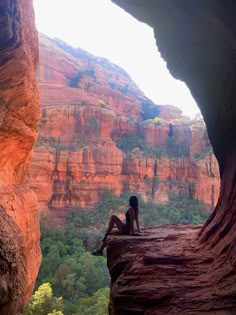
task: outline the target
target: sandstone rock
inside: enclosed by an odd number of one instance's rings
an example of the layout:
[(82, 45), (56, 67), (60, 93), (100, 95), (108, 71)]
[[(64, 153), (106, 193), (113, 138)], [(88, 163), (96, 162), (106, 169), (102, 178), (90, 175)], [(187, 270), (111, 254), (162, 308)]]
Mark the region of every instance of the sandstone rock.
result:
[(203, 226), (183, 225), (164, 225), (157, 228), (143, 230), (140, 236), (109, 236), (107, 252), (108, 266), (111, 277), (111, 296), (109, 308), (109, 314), (114, 315), (138, 314), (159, 315), (167, 314), (176, 315), (195, 315), (199, 314), (210, 315), (216, 314), (218, 315), (235, 314), (236, 310), (235, 301), (232, 295), (236, 275), (231, 274), (222, 279), (223, 273), (227, 274), (231, 268), (230, 263), (219, 257), (215, 256), (214, 250), (203, 250), (199, 251), (198, 234)]
[[(38, 146), (35, 150), (32, 165), (29, 172), (29, 180), (38, 197), (41, 210), (50, 211), (58, 223), (58, 216), (62, 219), (71, 208), (79, 205), (86, 208), (92, 208), (95, 202), (99, 201), (101, 193), (104, 188), (112, 189), (117, 194), (126, 191), (135, 191), (141, 194), (146, 201), (150, 194), (157, 202), (168, 203), (170, 190), (178, 194), (185, 192), (193, 198), (203, 201), (210, 209), (216, 204), (219, 192), (217, 164), (211, 152), (210, 147), (203, 122), (190, 122), (181, 116), (181, 110), (174, 106), (168, 105), (163, 106), (154, 104), (144, 96), (125, 71), (103, 59), (95, 57), (80, 49), (74, 49), (58, 39), (52, 39), (40, 34), (40, 63), (37, 73), (40, 83), (42, 112), (42, 116)], [(145, 153), (136, 148), (128, 153), (122, 152), (116, 145), (116, 141), (126, 135), (138, 135), (142, 138), (145, 145), (152, 148), (158, 152), (158, 158), (153, 152)], [(166, 141), (169, 136), (174, 136), (177, 145), (188, 147), (189, 153), (183, 158), (167, 157), (166, 150)], [(154, 186), (152, 182), (154, 177), (158, 177), (159, 184)], [(159, 119), (153, 120), (157, 115)]]
[(167, 121), (172, 121), (172, 120), (180, 118), (182, 113), (181, 109), (178, 108), (178, 107), (171, 105), (166, 105), (164, 106), (159, 106), (159, 108), (160, 112), (158, 116), (163, 119)]
[(0, 100), (0, 197), (0, 267), (1, 271), (0, 280), (0, 313), (10, 315), (18, 314), (23, 306), (29, 298), (32, 292), (41, 260), (41, 254), (39, 242), (40, 238), (38, 216), (38, 208), (36, 196), (29, 188), (25, 181), (25, 176), (27, 172), (32, 155), (32, 147), (34, 143), (40, 119), (39, 104), (39, 95), (35, 76), (35, 72), (38, 59), (38, 46), (37, 33), (35, 28), (32, 1), (21, 0), (23, 1), (3, 1), (0, 5), (0, 23), (1, 27), (0, 44)]
[[(127, 264), (127, 258), (122, 258), (119, 243), (116, 251), (108, 251), (109, 264), (113, 283), (118, 280), (112, 288), (111, 302), (113, 314), (117, 307), (117, 314), (125, 314), (126, 310), (131, 314), (142, 314), (145, 309), (147, 314), (235, 314), (235, 169), (233, 161), (235, 160), (235, 110), (233, 103), (235, 97), (234, 52), (234, 15), (235, 7), (232, 1), (226, 5), (220, 1), (199, 1), (195, 4), (186, 0), (177, 5), (175, 1), (154, 1), (149, 3), (139, 0), (132, 1), (117, 0), (138, 17), (153, 26), (162, 55), (168, 62), (168, 66), (176, 76), (186, 81), (200, 105), (208, 127), (209, 136), (219, 163), (222, 182), (220, 197), (216, 209), (201, 231), (201, 246), (196, 237), (197, 229), (187, 228), (184, 233), (182, 225), (173, 233), (158, 232), (159, 242), (162, 235), (167, 245), (159, 247), (157, 239), (153, 248), (156, 252), (146, 255), (151, 243), (149, 238), (145, 250), (145, 255), (136, 261), (140, 264), (142, 273), (137, 273), (138, 268), (132, 271), (130, 279), (128, 272), (139, 250), (137, 245), (128, 247), (128, 253), (134, 252), (130, 259), (131, 263), (125, 270), (127, 277), (119, 279), (120, 273)], [(31, 1), (22, 0), (13, 2), (5, 1), (0, 4), (1, 23), (0, 46), (2, 52), (0, 57), (1, 77), (1, 141), (1, 164), (0, 182), (5, 199), (10, 193), (9, 202), (6, 198), (1, 211), (1, 239), (6, 248), (1, 247), (1, 275), (0, 279), (1, 305), (1, 313), (10, 315), (18, 313), (26, 296), (31, 292), (33, 286), (28, 283), (24, 267), (28, 266), (27, 253), (32, 249), (33, 256), (37, 252), (38, 226), (34, 226), (35, 232), (30, 240), (26, 238), (27, 233), (19, 226), (21, 221), (20, 209), (27, 209), (26, 228), (31, 228), (31, 213), (26, 201), (26, 208), (17, 205), (23, 200), (21, 195), (16, 203), (16, 211), (10, 212), (15, 208), (14, 193), (19, 191), (28, 198), (28, 188), (22, 183), (27, 166), (38, 123), (37, 90), (33, 74), (34, 67), (37, 61), (37, 44), (33, 18)], [(155, 257), (150, 261), (159, 261), (162, 257), (174, 263), (176, 257), (186, 261), (181, 266), (170, 268), (151, 268), (151, 279), (149, 269), (142, 268), (150, 259), (150, 254)], [(155, 280), (154, 274), (160, 275), (150, 293), (150, 284), (144, 283), (137, 278)], [(118, 256), (112, 258), (110, 252), (119, 254), (118, 263), (114, 269), (111, 264)], [(38, 264), (30, 254), (31, 261), (35, 262), (34, 268), (36, 272)], [(140, 301), (136, 297), (136, 292), (140, 293)], [(139, 238), (138, 245), (143, 245)], [(20, 157), (14, 160), (13, 155)], [(160, 257), (155, 253), (160, 251)], [(149, 289), (149, 295), (144, 295)], [(34, 199), (33, 194), (29, 199)], [(15, 215), (16, 221), (12, 219)], [(129, 242), (124, 243), (129, 246)]]

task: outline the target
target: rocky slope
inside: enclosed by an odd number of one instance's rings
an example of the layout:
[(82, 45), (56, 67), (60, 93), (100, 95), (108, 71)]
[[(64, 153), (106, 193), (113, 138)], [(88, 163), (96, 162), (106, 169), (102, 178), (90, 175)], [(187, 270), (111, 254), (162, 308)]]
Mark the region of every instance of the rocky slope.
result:
[(99, 200), (101, 192), (106, 188), (112, 189), (117, 195), (126, 190), (138, 192), (146, 199), (151, 197), (157, 202), (168, 203), (170, 192), (187, 195), (195, 199), (203, 201), (209, 208), (213, 208), (217, 201), (219, 189), (219, 177), (217, 163), (211, 149), (202, 120), (190, 121), (181, 115), (181, 111), (174, 106), (168, 105), (164, 106), (156, 105), (144, 96), (126, 72), (108, 61), (91, 55), (80, 49), (75, 49), (56, 39), (52, 39), (40, 34), (40, 60), (37, 75), (40, 84), (42, 115), (40, 131), (29, 175), (30, 184), (38, 196), (41, 210), (49, 210), (57, 217), (63, 218), (73, 206), (91, 207)]

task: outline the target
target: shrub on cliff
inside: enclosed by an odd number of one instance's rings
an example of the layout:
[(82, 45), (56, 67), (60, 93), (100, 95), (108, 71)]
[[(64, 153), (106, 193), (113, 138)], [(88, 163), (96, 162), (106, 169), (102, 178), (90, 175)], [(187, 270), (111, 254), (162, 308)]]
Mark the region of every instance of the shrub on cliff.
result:
[(162, 118), (158, 117), (154, 117), (156, 118), (153, 118), (153, 122), (158, 126), (161, 125), (162, 121), (163, 121)]
[(117, 147), (126, 153), (131, 151), (136, 148), (139, 148), (141, 151), (145, 149), (145, 143), (144, 139), (140, 136), (132, 134), (126, 134), (125, 136), (117, 140), (116, 143)]
[(142, 155), (146, 157), (161, 158), (162, 154), (162, 148), (159, 146), (155, 148), (146, 144), (144, 138), (143, 138), (139, 135), (130, 134), (126, 134), (125, 136), (117, 140), (116, 143), (117, 147), (126, 153), (130, 152), (136, 148), (139, 148), (142, 153)]
[(143, 155), (143, 156), (155, 158), (160, 159), (163, 153), (163, 148), (160, 146), (159, 146), (156, 148), (149, 146), (145, 146), (145, 148), (142, 153)]
[(99, 133), (99, 124), (96, 117), (94, 116), (90, 116), (87, 121), (87, 126), (86, 124), (85, 130), (87, 134), (98, 135)]
[(166, 149), (166, 154), (170, 157), (180, 158), (184, 158), (189, 156), (189, 152), (190, 148), (189, 143), (185, 142), (181, 143), (178, 143), (176, 137), (171, 136), (170, 138), (170, 136), (166, 138), (166, 146), (165, 151)]
[(105, 108), (106, 103), (105, 102), (103, 99), (99, 99), (99, 104), (101, 108)]

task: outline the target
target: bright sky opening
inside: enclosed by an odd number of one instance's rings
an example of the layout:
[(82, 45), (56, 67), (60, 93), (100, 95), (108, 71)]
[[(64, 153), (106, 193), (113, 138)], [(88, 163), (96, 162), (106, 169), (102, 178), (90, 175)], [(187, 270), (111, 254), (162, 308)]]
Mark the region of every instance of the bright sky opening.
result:
[(184, 83), (174, 79), (166, 68), (166, 64), (161, 57), (156, 46), (153, 31), (149, 26), (138, 21), (109, 0), (34, 0), (34, 4), (36, 17), (36, 24), (39, 31), (46, 34), (51, 37), (56, 37), (63, 40), (72, 46), (81, 48), (97, 56), (106, 58), (126, 70), (144, 93), (148, 97), (157, 104), (169, 104), (174, 105), (182, 109), (183, 113), (188, 116), (193, 117), (199, 110), (190, 92)]

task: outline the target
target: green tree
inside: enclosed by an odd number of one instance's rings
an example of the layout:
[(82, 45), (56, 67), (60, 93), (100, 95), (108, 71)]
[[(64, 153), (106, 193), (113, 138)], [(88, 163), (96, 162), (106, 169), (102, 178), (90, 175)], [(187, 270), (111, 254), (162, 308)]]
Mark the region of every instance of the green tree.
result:
[(48, 314), (46, 315), (62, 315), (64, 314), (60, 311), (54, 310)]
[(96, 293), (89, 297), (85, 298), (81, 298), (79, 301), (77, 310), (75, 315), (92, 315), (90, 314), (97, 315), (104, 315), (108, 314), (109, 293), (109, 288), (101, 288), (103, 289), (99, 289)]
[(121, 196), (116, 196), (113, 191), (108, 189), (104, 189), (100, 197), (101, 201), (97, 202), (95, 205), (94, 219), (97, 224), (104, 224), (108, 222), (109, 218), (109, 213), (111, 210), (115, 210), (117, 209), (124, 204), (124, 201), (119, 197)]
[(62, 296), (65, 303), (65, 307), (64, 311), (65, 315), (69, 315), (74, 314), (74, 310), (76, 310), (76, 304), (79, 299), (94, 294), (99, 288), (106, 287), (109, 282), (109, 276), (106, 265), (106, 261), (104, 257), (95, 257), (86, 251), (83, 241), (80, 237), (81, 231), (78, 231), (71, 223), (65, 231), (61, 231), (48, 225), (48, 221), (43, 220), (47, 224), (41, 226), (42, 237), (41, 242), (41, 246), (43, 254), (43, 258), (37, 282), (36, 288), (43, 283), (50, 282), (52, 285), (55, 296)]
[(175, 193), (171, 193), (169, 197), (171, 203), (167, 204), (157, 204), (153, 201), (149, 201), (146, 205), (141, 218), (142, 222), (144, 226), (152, 226), (158, 224), (181, 224), (179, 223), (188, 224), (198, 224), (204, 221), (209, 216), (209, 212), (203, 203), (199, 201), (194, 200), (187, 196), (179, 196)]
[(125, 152), (129, 152), (138, 147), (141, 151), (145, 149), (146, 145), (144, 140), (141, 136), (132, 134), (127, 134), (122, 138), (118, 139), (116, 142), (117, 147), (123, 151)]
[(99, 132), (99, 124), (96, 117), (93, 115), (89, 117), (87, 121), (87, 124), (85, 130), (86, 128), (86, 133), (90, 133), (94, 135), (97, 135)]
[(87, 227), (93, 223), (96, 223), (92, 221), (92, 217), (89, 212), (79, 207), (78, 207), (74, 209), (66, 216), (66, 219), (67, 223), (71, 224), (72, 222), (75, 227)]
[(63, 309), (63, 301), (62, 297), (57, 298), (53, 296), (53, 292), (50, 283), (43, 283), (38, 289), (32, 296), (29, 303), (25, 307), (23, 311), (22, 315), (47, 315), (52, 314), (63, 315), (62, 311)]
[(174, 157), (178, 158), (178, 157), (182, 158), (187, 157), (189, 156), (190, 144), (186, 141), (183, 143), (179, 143), (177, 142), (177, 138), (172, 136), (170, 136), (166, 138), (166, 152), (169, 157)]
[(153, 122), (157, 125), (161, 125), (162, 121), (163, 121), (162, 118), (158, 117), (154, 117), (156, 118), (153, 118)]

